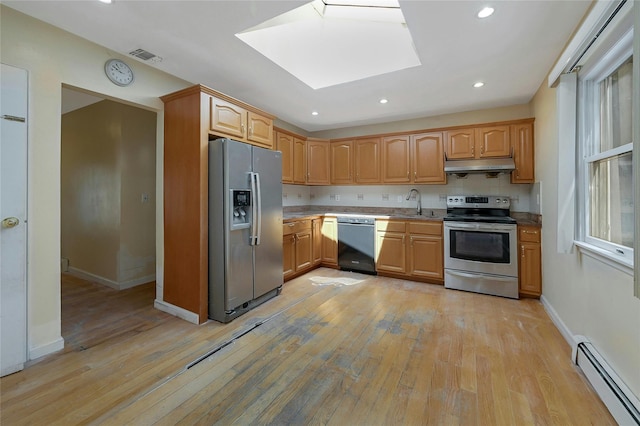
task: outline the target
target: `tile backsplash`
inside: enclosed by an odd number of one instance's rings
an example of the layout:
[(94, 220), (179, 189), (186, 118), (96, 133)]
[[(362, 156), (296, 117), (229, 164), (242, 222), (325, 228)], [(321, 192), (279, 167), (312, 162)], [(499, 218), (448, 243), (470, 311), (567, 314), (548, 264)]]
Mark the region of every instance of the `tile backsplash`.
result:
[(447, 185), (422, 185), (418, 184), (402, 185), (368, 185), (346, 186), (319, 186), (283, 185), (283, 206), (319, 205), (324, 206), (381, 207), (400, 208), (413, 208), (417, 205), (415, 198), (406, 201), (406, 196), (411, 188), (419, 189), (423, 209), (446, 209), (446, 196), (455, 194), (474, 195), (502, 195), (511, 197), (511, 210), (518, 212), (529, 212), (536, 209), (536, 195), (534, 189), (540, 186), (528, 184), (511, 184), (509, 174), (501, 174), (496, 178), (488, 178), (483, 174), (471, 174), (463, 178), (449, 176)]

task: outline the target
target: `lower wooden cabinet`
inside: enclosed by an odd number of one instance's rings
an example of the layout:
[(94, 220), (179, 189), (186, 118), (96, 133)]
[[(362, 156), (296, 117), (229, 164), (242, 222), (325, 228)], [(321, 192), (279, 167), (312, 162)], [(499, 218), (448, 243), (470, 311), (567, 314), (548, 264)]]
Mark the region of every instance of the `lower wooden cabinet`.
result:
[(442, 283), (444, 278), (442, 222), (436, 221), (419, 221), (377, 220), (376, 225), (376, 268), (379, 273), (388, 273), (431, 282)]
[(376, 268), (377, 272), (384, 271), (401, 274), (406, 274), (406, 247), (405, 243), (406, 233), (379, 231), (376, 234)]
[(541, 228), (533, 226), (518, 226), (518, 238), (519, 260), (518, 264), (519, 274), (519, 293), (523, 296), (540, 297), (542, 292), (541, 271)]
[(338, 230), (337, 223), (337, 218), (333, 217), (325, 217), (322, 222), (321, 232), (322, 238), (321, 251), (322, 249), (321, 260), (321, 265), (332, 267), (337, 267), (338, 263), (338, 241), (337, 234)]
[(283, 224), (283, 269), (284, 279), (286, 280), (311, 268), (313, 263), (312, 240), (312, 221), (308, 219)]
[(322, 218), (316, 218), (312, 220), (312, 266), (317, 266), (321, 263), (322, 259)]

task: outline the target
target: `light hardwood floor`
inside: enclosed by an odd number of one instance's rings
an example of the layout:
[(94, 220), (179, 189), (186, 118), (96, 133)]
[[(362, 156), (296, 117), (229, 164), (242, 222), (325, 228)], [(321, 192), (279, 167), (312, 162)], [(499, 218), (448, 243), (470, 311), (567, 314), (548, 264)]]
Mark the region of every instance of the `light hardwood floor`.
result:
[[(1, 425), (140, 424), (265, 424), (406, 425), (423, 424), (498, 425), (550, 424), (573, 425), (610, 425), (616, 424), (570, 359), (570, 349), (537, 300), (513, 300), (445, 289), (441, 286), (356, 274), (322, 268), (284, 284), (283, 294), (226, 325), (211, 321), (198, 327), (153, 309), (154, 285), (150, 284), (119, 292), (63, 275), (63, 333), (65, 349), (1, 380)], [(216, 353), (187, 369), (188, 364), (221, 345)]]

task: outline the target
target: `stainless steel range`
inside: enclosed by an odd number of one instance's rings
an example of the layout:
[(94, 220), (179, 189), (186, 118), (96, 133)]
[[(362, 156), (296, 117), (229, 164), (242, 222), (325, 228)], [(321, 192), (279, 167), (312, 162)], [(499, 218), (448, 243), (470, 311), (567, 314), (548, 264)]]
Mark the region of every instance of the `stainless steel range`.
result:
[(445, 272), (444, 285), (449, 288), (518, 299), (517, 229), (516, 221), (509, 216), (510, 200), (507, 196), (480, 196), (454, 195), (447, 197), (447, 215), (444, 219), (444, 229), (445, 257), (444, 262)]

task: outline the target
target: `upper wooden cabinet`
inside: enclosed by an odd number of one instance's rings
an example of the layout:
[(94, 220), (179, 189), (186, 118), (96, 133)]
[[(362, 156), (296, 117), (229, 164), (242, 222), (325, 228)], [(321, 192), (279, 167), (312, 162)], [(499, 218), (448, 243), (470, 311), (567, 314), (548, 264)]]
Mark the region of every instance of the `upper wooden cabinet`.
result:
[(413, 180), (414, 183), (446, 184), (447, 180), (444, 170), (444, 150), (443, 135), (441, 131), (421, 134), (411, 135)]
[(475, 137), (476, 147), (475, 158), (504, 157), (511, 155), (510, 132), (508, 124), (503, 126), (493, 126), (476, 128), (476, 133)]
[(534, 142), (533, 133), (533, 122), (514, 124), (510, 126), (511, 137), (511, 141), (516, 169), (511, 174), (511, 183), (535, 183), (535, 177)]
[(509, 156), (511, 152), (510, 137), (510, 130), (508, 125), (502, 126), (491, 126), (472, 128), (467, 128), (452, 130), (445, 132), (447, 145), (447, 157), (450, 159), (467, 159), (497, 157), (504, 157)]
[(354, 164), (355, 174), (355, 183), (381, 183), (380, 172), (381, 157), (380, 152), (380, 138), (369, 138), (367, 139), (359, 139), (354, 142), (355, 158)]
[(328, 140), (313, 139), (311, 138), (307, 140), (307, 184), (312, 185), (330, 185), (330, 153), (329, 151), (330, 145)]
[(293, 184), (302, 184), (306, 183), (307, 168), (306, 155), (306, 141), (298, 138), (293, 137)]
[(382, 138), (382, 181), (385, 183), (407, 183), (411, 182), (411, 144), (409, 135), (402, 135), (398, 136), (393, 136)]
[(294, 137), (288, 134), (275, 131), (276, 149), (282, 153), (282, 183), (293, 183), (294, 179), (294, 168), (293, 164), (294, 160)]
[(212, 96), (210, 99), (210, 125), (209, 130), (213, 133), (231, 137), (237, 140), (251, 143), (255, 145), (267, 148), (272, 149), (274, 144), (273, 137), (273, 118), (265, 114), (255, 111), (249, 110), (231, 101)]
[(450, 159), (467, 159), (475, 157), (475, 129), (471, 128), (466, 128), (464, 129), (458, 129), (445, 132), (447, 157)]
[(353, 184), (353, 172), (354, 156), (353, 141), (343, 141), (339, 142), (330, 142), (331, 160), (331, 184)]

